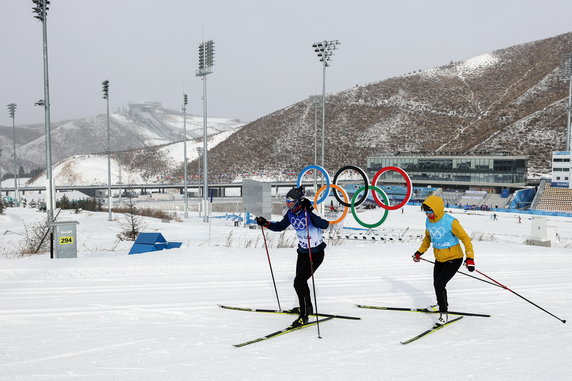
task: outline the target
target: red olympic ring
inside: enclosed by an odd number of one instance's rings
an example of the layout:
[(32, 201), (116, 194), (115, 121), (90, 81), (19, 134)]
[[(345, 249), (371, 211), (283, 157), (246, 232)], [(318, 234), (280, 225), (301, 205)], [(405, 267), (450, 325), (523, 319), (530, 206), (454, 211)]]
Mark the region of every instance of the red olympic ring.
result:
[(408, 174), (402, 169), (398, 167), (393, 166), (390, 166), (379, 169), (373, 178), (372, 182), (372, 186), (376, 186), (378, 178), (384, 173), (388, 171), (395, 171), (401, 174), (405, 181), (407, 186), (407, 192), (406, 196), (402, 202), (398, 204), (393, 206), (389, 206), (382, 203), (377, 196), (376, 192), (372, 192), (373, 197), (377, 205), (387, 210), (396, 210), (406, 205), (411, 197), (412, 193), (412, 183), (410, 178)]

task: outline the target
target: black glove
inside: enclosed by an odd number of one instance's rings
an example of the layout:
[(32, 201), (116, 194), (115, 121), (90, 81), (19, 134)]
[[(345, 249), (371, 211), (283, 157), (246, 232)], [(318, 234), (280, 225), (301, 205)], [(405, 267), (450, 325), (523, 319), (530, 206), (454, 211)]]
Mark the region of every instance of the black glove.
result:
[(309, 211), (312, 211), (314, 209), (311, 202), (307, 198), (303, 198), (301, 201), (301, 206), (305, 209)]
[(465, 263), (465, 265), (470, 272), (473, 272), (475, 270), (475, 266), (474, 259), (470, 258), (466, 258)]
[(258, 225), (267, 228), (270, 224), (269, 220), (268, 222), (264, 217), (256, 217), (255, 219)]
[(421, 258), (421, 255), (424, 254), (419, 252), (419, 251), (416, 251), (412, 257), (414, 262), (420, 262)]

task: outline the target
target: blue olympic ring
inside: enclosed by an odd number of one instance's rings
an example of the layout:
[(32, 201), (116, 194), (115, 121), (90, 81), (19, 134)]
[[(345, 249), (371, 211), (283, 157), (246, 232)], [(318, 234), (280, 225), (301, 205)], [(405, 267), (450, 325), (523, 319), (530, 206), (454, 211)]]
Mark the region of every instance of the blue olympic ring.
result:
[(296, 186), (300, 187), (302, 183), (302, 179), (305, 173), (312, 169), (316, 169), (322, 173), (326, 181), (326, 187), (327, 185), (326, 191), (322, 197), (317, 201), (317, 205), (325, 201), (329, 195), (330, 191), (330, 179), (329, 175), (326, 170), (322, 167), (317, 165), (309, 165), (304, 168), (301, 171), (298, 176)]

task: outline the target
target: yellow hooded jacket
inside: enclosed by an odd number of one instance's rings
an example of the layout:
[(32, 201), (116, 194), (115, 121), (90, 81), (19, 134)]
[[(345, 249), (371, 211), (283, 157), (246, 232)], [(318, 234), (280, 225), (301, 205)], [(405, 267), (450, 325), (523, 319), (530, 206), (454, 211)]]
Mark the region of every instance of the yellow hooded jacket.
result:
[[(435, 259), (440, 262), (446, 262), (446, 261), (458, 258), (463, 258), (464, 254), (460, 244), (444, 249), (433, 248)], [(454, 219), (452, 226), (452, 233), (461, 240), (465, 248), (467, 258), (474, 259), (474, 252), (471, 240), (457, 219)], [(445, 214), (444, 200), (437, 196), (431, 195), (422, 203), (429, 207), (434, 211), (436, 218), (430, 222), (438, 222)], [(429, 231), (426, 229), (423, 241), (418, 251), (421, 253), (425, 253), (431, 244), (431, 239)]]

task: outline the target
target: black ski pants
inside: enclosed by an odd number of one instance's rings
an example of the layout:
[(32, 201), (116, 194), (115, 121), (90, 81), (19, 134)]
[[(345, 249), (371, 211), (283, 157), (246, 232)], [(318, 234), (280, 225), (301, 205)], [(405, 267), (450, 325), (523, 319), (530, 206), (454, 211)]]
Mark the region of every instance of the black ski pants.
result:
[(433, 273), (435, 293), (440, 312), (448, 312), (448, 306), (446, 285), (450, 281), (462, 264), (463, 258), (459, 258), (443, 262), (435, 261), (434, 269)]
[[(299, 300), (300, 312), (301, 315), (305, 315), (313, 313), (310, 290), (308, 285), (308, 281), (312, 275), (310, 263), (310, 253), (302, 253), (298, 251), (296, 267), (296, 274), (293, 285)], [(325, 253), (323, 249), (315, 252), (311, 251), (312, 261), (312, 266), (314, 273), (323, 261)]]

